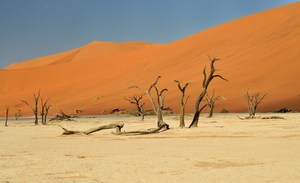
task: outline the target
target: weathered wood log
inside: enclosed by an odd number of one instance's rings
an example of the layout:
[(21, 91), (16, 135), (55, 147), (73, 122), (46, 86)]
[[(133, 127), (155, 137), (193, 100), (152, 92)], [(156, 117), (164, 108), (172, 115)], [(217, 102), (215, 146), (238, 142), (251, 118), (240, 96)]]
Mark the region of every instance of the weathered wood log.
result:
[(71, 119), (77, 116), (72, 116), (68, 115), (61, 110), (60, 111), (60, 115), (58, 114), (53, 118), (50, 119), (50, 121), (73, 121), (75, 120)]
[(284, 119), (285, 121), (286, 118), (278, 116), (271, 116), (269, 117), (263, 117), (260, 119)]
[(88, 135), (93, 133), (99, 131), (103, 130), (116, 128), (116, 133), (120, 133), (121, 129), (124, 125), (124, 123), (111, 123), (111, 124), (99, 126), (100, 127), (93, 128), (83, 131), (79, 131), (69, 130), (65, 128), (60, 125), (58, 126), (60, 127), (65, 131), (61, 134), (64, 135), (72, 135), (76, 134), (83, 135)]
[(116, 132), (116, 135), (123, 135), (127, 136), (134, 135), (144, 135), (158, 133), (165, 131), (170, 129), (168, 124), (165, 123), (160, 126), (156, 128), (146, 130), (136, 131), (129, 131), (127, 132), (123, 131), (122, 133), (121, 128), (117, 130), (120, 130)]

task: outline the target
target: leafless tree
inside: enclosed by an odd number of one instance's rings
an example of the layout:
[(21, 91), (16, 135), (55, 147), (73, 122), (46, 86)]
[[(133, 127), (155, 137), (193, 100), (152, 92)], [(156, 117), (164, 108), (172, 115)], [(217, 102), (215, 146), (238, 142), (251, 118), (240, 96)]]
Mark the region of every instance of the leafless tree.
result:
[(33, 106), (28, 103), (27, 101), (23, 100), (21, 100), (22, 102), (32, 109), (33, 112), (35, 116), (35, 125), (38, 125), (38, 104), (40, 96), (40, 89), (37, 94), (33, 93), (34, 99), (34, 104)]
[(44, 123), (47, 124), (47, 119), (48, 113), (50, 109), (52, 106), (53, 105), (45, 105), (45, 112), (44, 119)]
[(192, 83), (187, 83), (182, 87), (180, 83), (180, 81), (176, 80), (173, 81), (176, 82), (179, 90), (180, 90), (182, 94), (181, 96), (180, 103), (181, 107), (180, 118), (180, 123), (179, 127), (184, 128), (185, 126), (185, 122), (184, 118), (185, 114), (185, 109), (189, 96), (185, 99), (185, 91), (189, 84), (190, 84)]
[(209, 108), (209, 113), (208, 118), (214, 117), (213, 116), (213, 112), (216, 106), (215, 103), (218, 99), (219, 101), (221, 97), (220, 95), (215, 97), (214, 94), (215, 96), (215, 91), (213, 91), (212, 96), (209, 96), (207, 92), (206, 97), (206, 103)]
[(134, 105), (136, 106), (138, 111), (138, 115), (142, 117), (142, 120), (144, 120), (145, 112), (143, 108), (143, 106), (146, 104), (144, 103), (141, 104), (141, 101), (143, 97), (143, 95), (134, 95), (131, 97), (127, 97), (127, 98), (125, 97), (124, 99), (129, 102), (129, 103)]
[(46, 112), (45, 114), (46, 110), (45, 112), (47, 104), (49, 100), (48, 98), (44, 103), (44, 99), (42, 97), (41, 99), (41, 112), (42, 124), (45, 125), (46, 125), (46, 121), (45, 116)]
[(203, 79), (202, 86), (202, 90), (195, 103), (194, 110), (194, 115), (193, 120), (189, 127), (189, 128), (198, 126), (199, 117), (201, 112), (207, 105), (208, 104), (204, 104), (200, 109), (200, 105), (202, 101), (205, 96), (209, 85), (214, 78), (220, 78), (223, 80), (228, 81), (222, 77), (223, 76), (217, 74), (217, 75), (214, 74), (216, 70), (214, 66), (214, 63), (219, 60), (221, 59), (217, 58), (210, 58), (208, 55), (210, 62), (210, 72), (208, 76), (207, 77), (206, 71), (206, 67), (204, 67), (203, 74), (204, 78)]
[(15, 119), (18, 120), (18, 118), (22, 116), (22, 111), (21, 110), (17, 110), (19, 111), (15, 112)]
[[(161, 77), (162, 76), (158, 76), (154, 83), (150, 85), (148, 89), (142, 88), (138, 86), (132, 86), (128, 88), (136, 88), (141, 90), (145, 92), (149, 98), (150, 100), (154, 111), (157, 116), (158, 119), (157, 124), (158, 127), (165, 127), (168, 129), (169, 129), (169, 125), (164, 122), (163, 119), (162, 111), (163, 109), (163, 93), (167, 91), (169, 91), (165, 88), (160, 91), (158, 90), (157, 86), (156, 86), (158, 82)], [(157, 102), (155, 103), (154, 99), (151, 93), (152, 89), (154, 89), (154, 93), (155, 93), (157, 98)]]
[(255, 116), (257, 109), (258, 106), (266, 96), (268, 94), (263, 94), (259, 92), (254, 92), (256, 93), (251, 94), (247, 91), (245, 95), (246, 101), (247, 99), (247, 104), (249, 115), (248, 119), (254, 119), (255, 117)]
[(9, 107), (6, 107), (6, 113), (5, 126), (8, 126), (8, 119), (9, 111)]

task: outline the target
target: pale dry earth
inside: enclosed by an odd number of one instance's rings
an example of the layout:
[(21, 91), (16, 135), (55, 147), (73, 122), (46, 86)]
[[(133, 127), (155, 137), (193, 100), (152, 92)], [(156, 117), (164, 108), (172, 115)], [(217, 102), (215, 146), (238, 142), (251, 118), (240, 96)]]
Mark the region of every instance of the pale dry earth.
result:
[[(46, 126), (33, 126), (33, 120), (27, 119), (17, 121), (10, 119), (8, 128), (1, 125), (0, 130), (0, 183), (7, 183), (31, 182), (48, 183), (56, 182), (61, 183), (76, 183), (89, 182), (93, 183), (136, 182), (190, 182), (227, 183), (232, 182), (239, 183), (258, 183), (262, 182), (283, 183), (293, 183), (300, 182), (300, 113), (280, 114), (265, 113), (258, 116), (269, 116), (278, 115), (286, 118), (286, 120), (263, 120), (259, 119), (251, 120), (239, 120), (235, 114), (216, 114), (214, 118), (206, 118), (204, 114), (200, 119), (199, 128), (191, 129), (181, 129), (177, 127), (179, 117), (175, 115), (165, 117), (165, 121), (170, 124), (171, 130), (158, 134), (135, 136), (117, 136), (111, 133), (115, 130), (100, 131), (88, 136), (61, 136), (62, 130), (58, 125), (74, 130), (82, 130), (114, 122), (125, 122), (124, 131), (144, 129), (155, 127), (155, 116), (147, 116), (144, 122), (140, 121), (138, 117), (126, 116), (98, 116), (94, 118), (79, 118), (73, 122), (51, 123)], [(191, 121), (192, 115), (187, 115), (187, 124)], [(238, 114), (245, 117), (247, 114)]]

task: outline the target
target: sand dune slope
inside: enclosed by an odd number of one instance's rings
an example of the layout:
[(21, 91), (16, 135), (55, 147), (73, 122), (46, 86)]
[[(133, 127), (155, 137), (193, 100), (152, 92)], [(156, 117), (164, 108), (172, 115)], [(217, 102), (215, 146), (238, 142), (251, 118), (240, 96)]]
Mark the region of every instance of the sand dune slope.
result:
[[(134, 90), (127, 90), (128, 86), (135, 85), (146, 87), (159, 75), (163, 77), (159, 86), (168, 88), (169, 90), (166, 96), (166, 105), (178, 111), (180, 93), (172, 80), (176, 79), (185, 82), (193, 82), (187, 93), (191, 96), (187, 106), (188, 112), (192, 112), (194, 101), (201, 89), (203, 67), (208, 64), (207, 54), (221, 58), (220, 62), (216, 63), (216, 67), (220, 69), (218, 73), (223, 75), (229, 82), (216, 80), (211, 83), (210, 93), (214, 88), (217, 94), (223, 95), (226, 99), (219, 102), (217, 112), (224, 108), (232, 112), (246, 111), (244, 93), (248, 90), (269, 93), (259, 111), (273, 111), (283, 107), (287, 107), (300, 111), (299, 61), (300, 55), (299, 49), (300, 45), (300, 3), (295, 3), (235, 20), (206, 30), (185, 38), (166, 44), (156, 44), (136, 42), (118, 43), (94, 42), (76, 49), (19, 63), (8, 67), (0, 72), (1, 93), (0, 100), (3, 105), (11, 106), (12, 111), (20, 109), (27, 115), (30, 110), (20, 103), (20, 99), (31, 100), (33, 92), (40, 90), (45, 98), (49, 98), (54, 107), (52, 113), (57, 112), (60, 108), (70, 113), (77, 109), (81, 109), (86, 114), (95, 114), (108, 113), (114, 108), (134, 108), (129, 104), (122, 97), (141, 92)], [(146, 100), (147, 104), (151, 103)]]

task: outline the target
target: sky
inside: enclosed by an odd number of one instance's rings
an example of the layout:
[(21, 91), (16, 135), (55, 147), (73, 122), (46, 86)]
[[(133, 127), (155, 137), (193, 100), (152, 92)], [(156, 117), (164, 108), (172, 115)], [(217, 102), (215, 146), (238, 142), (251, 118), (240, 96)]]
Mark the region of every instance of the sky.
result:
[(76, 48), (84, 45), (96, 40), (113, 42), (138, 41), (160, 43), (168, 43), (174, 41), (237, 18), (263, 11), (268, 9), (300, 1), (298, 0), (0, 0), (0, 68), (4, 68), (10, 64), (42, 56), (60, 52)]

